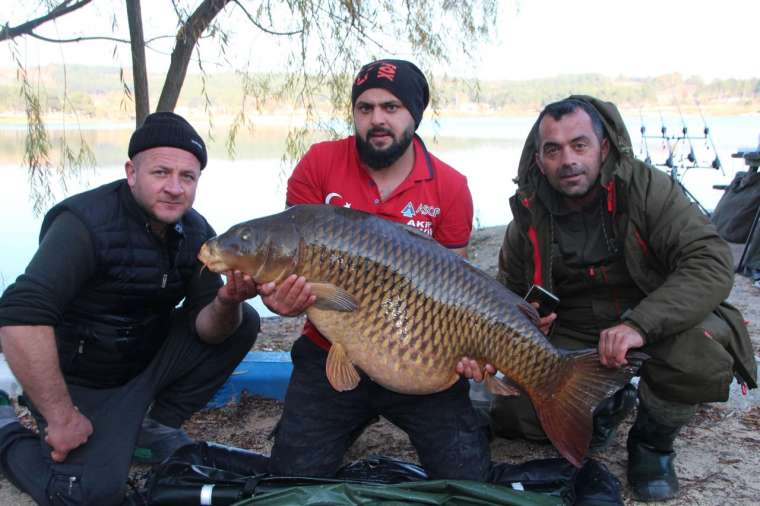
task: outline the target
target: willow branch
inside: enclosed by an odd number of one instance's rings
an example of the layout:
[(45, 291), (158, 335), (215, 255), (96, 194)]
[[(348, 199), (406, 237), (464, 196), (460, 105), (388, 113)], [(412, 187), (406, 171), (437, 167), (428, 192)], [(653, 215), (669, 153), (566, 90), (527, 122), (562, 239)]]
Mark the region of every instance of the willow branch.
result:
[(298, 30), (289, 32), (280, 32), (271, 30), (264, 27), (259, 23), (255, 19), (247, 10), (238, 0), (233, 0), (236, 5), (241, 9), (248, 18), (250, 22), (260, 30), (264, 32), (272, 35), (283, 36), (290, 36), (297, 35), (303, 33), (303, 29)]
[(15, 27), (11, 27), (6, 24), (0, 31), (0, 41), (12, 39), (18, 36), (25, 35), (31, 35), (33, 30), (39, 26), (50, 21), (58, 18), (83, 7), (93, 0), (79, 0), (75, 2), (72, 0), (65, 0), (45, 15), (21, 24)]

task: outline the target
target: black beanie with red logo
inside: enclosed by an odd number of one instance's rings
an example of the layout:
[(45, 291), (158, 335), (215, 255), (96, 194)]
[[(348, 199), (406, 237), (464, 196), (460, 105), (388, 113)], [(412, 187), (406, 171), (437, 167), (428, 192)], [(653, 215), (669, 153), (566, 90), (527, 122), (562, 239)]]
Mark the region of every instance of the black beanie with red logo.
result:
[(388, 91), (398, 98), (410, 113), (415, 122), (415, 129), (419, 126), (425, 109), (429, 102), (429, 87), (425, 77), (419, 68), (412, 63), (404, 60), (384, 59), (372, 62), (362, 67), (355, 78), (352, 89), (352, 106), (354, 106), (358, 97), (366, 90), (374, 88), (381, 88)]

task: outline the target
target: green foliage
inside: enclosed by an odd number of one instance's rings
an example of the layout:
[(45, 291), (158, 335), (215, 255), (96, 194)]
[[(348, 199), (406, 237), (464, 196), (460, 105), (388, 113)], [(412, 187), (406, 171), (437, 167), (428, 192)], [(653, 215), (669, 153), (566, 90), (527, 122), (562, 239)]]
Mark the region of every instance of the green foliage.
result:
[[(68, 111), (84, 110), (94, 115), (94, 104), (90, 95), (82, 91), (78, 91), (69, 96), (68, 92), (66, 67), (59, 67), (63, 75), (55, 76), (65, 84), (61, 95), (47, 96), (39, 90), (39, 82), (33, 83), (17, 51), (16, 43), (11, 39), (11, 51), (17, 66), (16, 78), (20, 88), (21, 105), (26, 116), (27, 132), (24, 145), (24, 162), (29, 169), (30, 195), (34, 203), (34, 213), (40, 213), (48, 206), (52, 197), (51, 184), (53, 178), (59, 179), (65, 189), (66, 179), (65, 175), (68, 169), (78, 170), (95, 164), (95, 157), (79, 131), (78, 142), (74, 143), (68, 139), (65, 128), (59, 142), (58, 164), (53, 163), (52, 144), (43, 117), (45, 112), (60, 112), (65, 115)], [(12, 105), (18, 107), (18, 101)], [(47, 106), (43, 106), (43, 99)]]
[(42, 109), (39, 96), (33, 87), (25, 68), (20, 59), (15, 43), (12, 43), (12, 54), (17, 64), (17, 79), (20, 85), (20, 95), (22, 99), (27, 125), (27, 133), (24, 146), (24, 160), (29, 169), (29, 175), (34, 199), (36, 211), (44, 204), (46, 197), (50, 195), (50, 190), (48, 174), (51, 167), (50, 160), (50, 153), (51, 147), (46, 128), (42, 118)]

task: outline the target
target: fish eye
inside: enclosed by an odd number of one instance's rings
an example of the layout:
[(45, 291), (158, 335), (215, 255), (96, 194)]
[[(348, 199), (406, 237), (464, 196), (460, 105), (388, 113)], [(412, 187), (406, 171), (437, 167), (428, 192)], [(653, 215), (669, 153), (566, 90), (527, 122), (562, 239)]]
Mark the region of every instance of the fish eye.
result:
[(247, 231), (243, 233), (240, 235), (241, 240), (246, 241), (250, 240), (251, 234), (250, 236), (250, 232)]

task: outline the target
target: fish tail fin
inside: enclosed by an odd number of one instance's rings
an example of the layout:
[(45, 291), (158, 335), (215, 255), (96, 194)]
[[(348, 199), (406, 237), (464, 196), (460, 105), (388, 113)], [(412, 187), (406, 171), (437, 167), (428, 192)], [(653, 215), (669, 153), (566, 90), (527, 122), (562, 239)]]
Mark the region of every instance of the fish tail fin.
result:
[(557, 388), (545, 395), (532, 397), (533, 403), (544, 431), (560, 453), (575, 466), (580, 468), (589, 447), (593, 429), (593, 414), (596, 407), (600, 402), (624, 386), (637, 372), (642, 363), (649, 356), (640, 352), (631, 352), (626, 357), (628, 363), (620, 368), (614, 369), (603, 366), (600, 362), (597, 350), (580, 350), (566, 353), (562, 372), (557, 382)]

